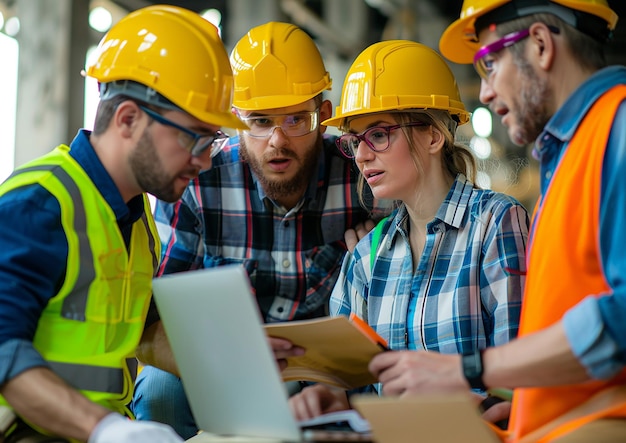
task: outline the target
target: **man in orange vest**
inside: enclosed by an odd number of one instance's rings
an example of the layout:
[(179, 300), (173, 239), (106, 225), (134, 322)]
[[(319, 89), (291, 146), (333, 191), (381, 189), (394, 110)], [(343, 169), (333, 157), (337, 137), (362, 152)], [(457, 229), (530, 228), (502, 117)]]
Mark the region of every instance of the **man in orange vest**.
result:
[(540, 162), (541, 192), (533, 217), (528, 253), (527, 275), (519, 338), (508, 344), (463, 356), (416, 353), (406, 366), (417, 370), (395, 374), (388, 370), (393, 356), (386, 352), (372, 360), (370, 368), (384, 385), (410, 373), (412, 386), (406, 393), (443, 392), (473, 388), (514, 388), (510, 425), (503, 438), (507, 441), (612, 442), (626, 439), (626, 229), (626, 67), (606, 65), (603, 49), (619, 18), (604, 0), (464, 0), (461, 17), (446, 29), (440, 40), (441, 53), (455, 63), (473, 63), (481, 77), (480, 100), (502, 119), (512, 141), (520, 146), (534, 142), (534, 153)]

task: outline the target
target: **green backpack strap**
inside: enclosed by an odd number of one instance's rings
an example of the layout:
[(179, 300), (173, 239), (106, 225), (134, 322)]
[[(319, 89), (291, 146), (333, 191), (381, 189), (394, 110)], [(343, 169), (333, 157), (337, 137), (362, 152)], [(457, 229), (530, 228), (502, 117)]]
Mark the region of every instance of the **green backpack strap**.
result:
[(383, 226), (388, 217), (382, 218), (374, 228), (371, 242), (370, 263), (370, 271), (373, 267), (382, 231)]

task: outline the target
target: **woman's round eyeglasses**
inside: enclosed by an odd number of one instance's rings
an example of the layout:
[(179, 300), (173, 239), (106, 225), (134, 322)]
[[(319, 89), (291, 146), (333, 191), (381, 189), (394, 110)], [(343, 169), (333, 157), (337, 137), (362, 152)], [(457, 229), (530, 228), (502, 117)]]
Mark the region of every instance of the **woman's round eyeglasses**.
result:
[(337, 138), (335, 142), (341, 154), (350, 159), (355, 158), (360, 142), (364, 142), (373, 152), (384, 152), (389, 148), (390, 142), (390, 135), (391, 131), (404, 127), (427, 126), (427, 123), (415, 121), (413, 122), (387, 126), (378, 126), (370, 128), (360, 134), (350, 133), (344, 134)]

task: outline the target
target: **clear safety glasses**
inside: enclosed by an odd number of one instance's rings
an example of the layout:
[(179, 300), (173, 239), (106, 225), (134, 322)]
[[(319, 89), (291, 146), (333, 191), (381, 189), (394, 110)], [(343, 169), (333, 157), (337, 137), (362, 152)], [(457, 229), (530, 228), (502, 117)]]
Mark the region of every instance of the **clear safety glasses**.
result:
[(374, 152), (384, 152), (389, 148), (390, 142), (390, 135), (391, 131), (404, 127), (423, 126), (428, 126), (428, 123), (416, 121), (407, 123), (387, 126), (379, 126), (370, 128), (360, 134), (348, 133), (342, 135), (336, 139), (336, 144), (340, 152), (346, 157), (351, 159), (355, 157), (361, 140)]
[(163, 125), (174, 127), (179, 131), (178, 140), (180, 146), (196, 157), (202, 154), (207, 148), (211, 148), (210, 154), (211, 158), (216, 156), (223, 148), (227, 143), (229, 136), (225, 133), (219, 130), (210, 135), (204, 134), (199, 134), (172, 121), (166, 118), (160, 114), (140, 104), (139, 108), (147, 114), (150, 118)]
[(250, 128), (244, 131), (248, 136), (259, 138), (266, 138), (271, 136), (276, 128), (280, 128), (286, 136), (295, 137), (303, 136), (311, 133), (317, 129), (319, 125), (319, 109), (312, 111), (307, 111), (290, 114), (276, 115), (267, 115), (239, 116), (242, 121)]

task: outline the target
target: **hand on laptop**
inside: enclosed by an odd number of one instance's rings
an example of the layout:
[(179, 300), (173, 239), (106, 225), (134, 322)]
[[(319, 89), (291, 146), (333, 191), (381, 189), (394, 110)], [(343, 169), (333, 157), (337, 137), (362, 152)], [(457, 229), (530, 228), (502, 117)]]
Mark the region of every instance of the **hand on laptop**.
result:
[(301, 392), (290, 397), (289, 404), (292, 411), (297, 420), (307, 420), (326, 413), (350, 409), (349, 403), (347, 399), (346, 391), (319, 383), (304, 388)]
[(268, 337), (269, 342), (281, 371), (287, 367), (287, 357), (298, 356), (305, 354), (305, 349), (301, 347), (293, 345), (290, 341), (282, 338), (274, 337)]

